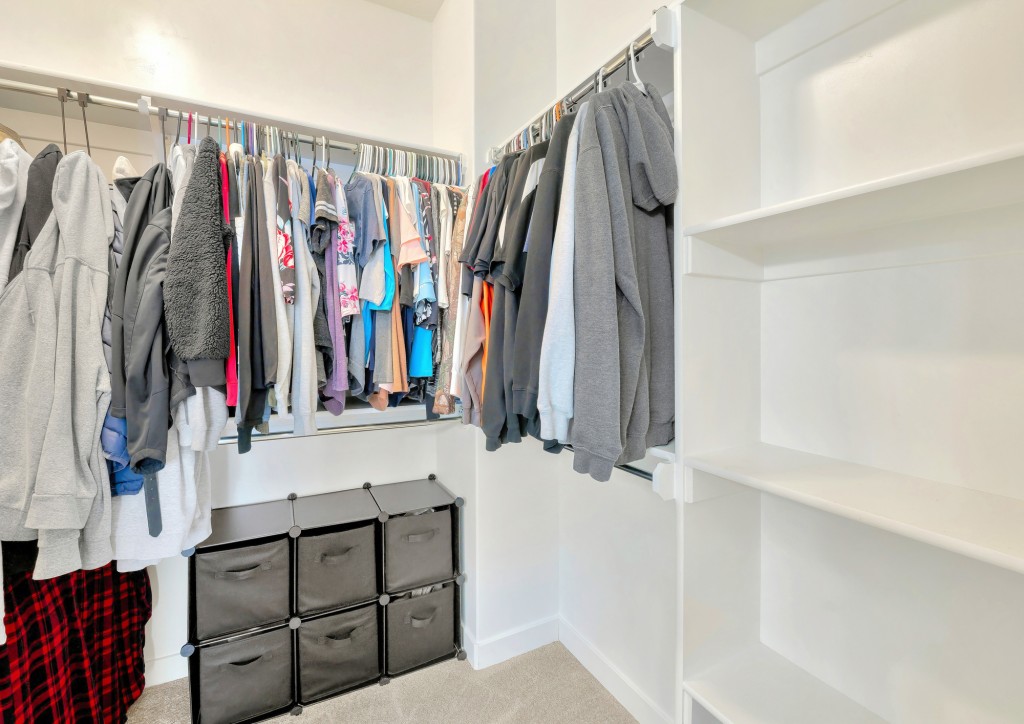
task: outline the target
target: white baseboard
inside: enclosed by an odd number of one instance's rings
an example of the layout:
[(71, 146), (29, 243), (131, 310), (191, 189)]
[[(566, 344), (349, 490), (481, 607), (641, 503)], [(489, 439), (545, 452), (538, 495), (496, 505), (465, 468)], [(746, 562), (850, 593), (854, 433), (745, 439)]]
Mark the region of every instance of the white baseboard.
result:
[(673, 716), (662, 709), (598, 649), (567, 621), (559, 617), (559, 640), (575, 657), (623, 706), (641, 724), (672, 724)]
[(470, 662), (474, 669), (482, 669), (505, 661), (550, 643), (558, 641), (559, 635), (559, 616), (551, 616), (479, 641), (474, 638), (467, 629), (463, 629), (465, 648)]
[(145, 680), (147, 688), (188, 676), (188, 660), (179, 654), (172, 654), (145, 661)]

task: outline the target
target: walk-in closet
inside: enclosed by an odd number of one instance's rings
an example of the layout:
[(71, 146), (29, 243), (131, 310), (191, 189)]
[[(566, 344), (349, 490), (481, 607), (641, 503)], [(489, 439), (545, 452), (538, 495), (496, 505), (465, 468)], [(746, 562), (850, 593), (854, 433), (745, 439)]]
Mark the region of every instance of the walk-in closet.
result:
[(9, 723), (252, 724), (263, 721), (482, 724), (1024, 724), (1024, 467), (1015, 458), (1024, 421), (1024, 88), (1024, 5), (1017, 0), (373, 0), (153, 4), (44, 0), (5, 6), (0, 72), (0, 527), (3, 574), (0, 710)]

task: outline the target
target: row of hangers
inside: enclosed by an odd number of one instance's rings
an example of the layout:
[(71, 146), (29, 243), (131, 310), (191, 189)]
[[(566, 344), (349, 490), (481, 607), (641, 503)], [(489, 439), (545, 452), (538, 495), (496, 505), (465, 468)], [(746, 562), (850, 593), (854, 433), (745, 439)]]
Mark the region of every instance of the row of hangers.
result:
[(357, 172), (369, 173), (386, 176), (404, 176), (415, 177), (433, 183), (458, 186), (462, 184), (462, 174), (461, 163), (453, 159), (383, 146), (361, 143), (358, 150)]
[[(533, 145), (550, 139), (554, 126), (562, 116), (575, 112), (579, 104), (589, 93), (589, 91), (579, 98), (566, 97), (558, 102), (509, 141), (496, 154), (492, 153), (492, 163), (496, 163), (506, 155), (520, 152)], [(646, 93), (645, 86), (638, 73), (636, 43), (631, 43), (628, 50), (627, 82), (632, 82), (642, 91)], [(592, 83), (593, 93), (599, 93), (605, 90), (605, 69), (603, 65), (595, 74)]]
[[(455, 159), (365, 143), (360, 143), (357, 150), (357, 161), (354, 171), (390, 176), (414, 176), (429, 182), (450, 185), (462, 185), (462, 164)], [(240, 144), (245, 154), (257, 156), (264, 154), (273, 156), (279, 153), (301, 165), (303, 160), (302, 145), (305, 141), (296, 133), (273, 126), (229, 118), (213, 118), (206, 116), (205, 121), (205, 136), (212, 137), (216, 126), (216, 140), (226, 153), (233, 144)], [(89, 94), (60, 88), (56, 94), (60, 104), (64, 149), (67, 154), (67, 125), (65, 103), (75, 100), (81, 108), (87, 152), (91, 155), (86, 109), (89, 102)], [(202, 124), (198, 113), (178, 111), (173, 143), (178, 143), (182, 138), (182, 126), (185, 122), (185, 140), (188, 145), (200, 138)], [(332, 142), (325, 136), (309, 139), (312, 150), (313, 164), (317, 164), (317, 152), (320, 152), (319, 164), (321, 168), (328, 168), (332, 162), (331, 155)], [(158, 111), (161, 127), (163, 159), (166, 164), (168, 150), (166, 125), (168, 109), (162, 108)]]

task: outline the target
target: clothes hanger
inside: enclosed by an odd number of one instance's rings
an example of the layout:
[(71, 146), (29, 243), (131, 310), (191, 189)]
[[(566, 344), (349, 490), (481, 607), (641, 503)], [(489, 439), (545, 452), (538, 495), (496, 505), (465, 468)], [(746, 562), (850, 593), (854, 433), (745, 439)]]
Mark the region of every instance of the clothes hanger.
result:
[(630, 61), (627, 72), (627, 78), (631, 72), (634, 85), (645, 95), (647, 94), (646, 87), (642, 80), (640, 78), (637, 67), (637, 58), (635, 50), (635, 43), (631, 43), (629, 47), (629, 55)]
[(82, 114), (83, 125), (85, 136), (87, 152), (91, 158), (91, 146), (89, 136), (86, 114), (86, 109), (89, 100), (89, 96), (87, 93), (77, 92), (77, 100), (78, 104), (81, 108)]
[(64, 154), (67, 155), (67, 137), (66, 128), (65, 103), (67, 99), (68, 93), (67, 89), (61, 88), (57, 88), (57, 96), (60, 104), (62, 127)]

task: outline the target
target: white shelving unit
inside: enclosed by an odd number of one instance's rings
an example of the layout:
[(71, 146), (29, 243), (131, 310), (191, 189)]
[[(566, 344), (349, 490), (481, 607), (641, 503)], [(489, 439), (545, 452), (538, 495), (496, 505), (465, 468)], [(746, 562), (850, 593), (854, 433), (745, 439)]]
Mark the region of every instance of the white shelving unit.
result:
[[(732, 481), (830, 513), (1019, 573), (1024, 573), (1024, 500), (951, 485), (761, 443), (756, 443), (715, 453), (685, 458), (685, 466), (693, 471), (701, 471), (715, 478)], [(694, 503), (723, 491), (712, 479), (691, 480), (687, 502)]]
[(761, 723), (784, 724), (882, 724), (883, 720), (763, 645), (756, 645), (706, 672), (697, 675), (685, 683), (685, 690), (693, 699), (718, 720), (727, 724), (757, 724)]
[(1002, 92), (1024, 64), (1024, 49), (1010, 29), (1024, 24), (1024, 4), (1003, 0), (684, 0), (681, 10), (679, 143), (682, 159), (679, 254), (677, 468), (681, 616), (678, 719), (686, 724), (861, 722), (1005, 724), (1024, 720), (1024, 658), (1024, 459), (1017, 452), (1024, 429), (1024, 96)]

